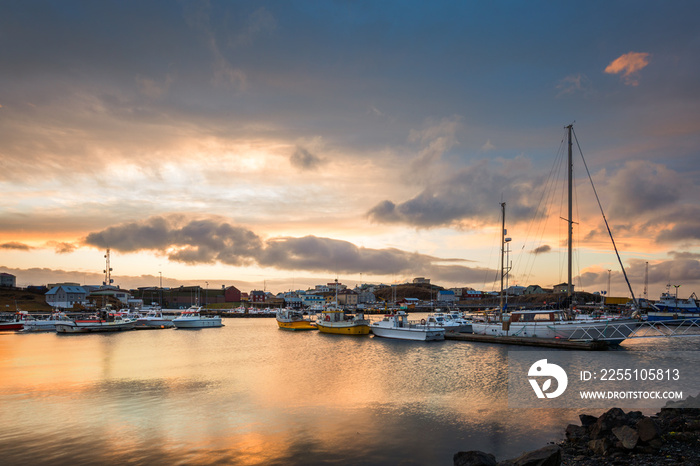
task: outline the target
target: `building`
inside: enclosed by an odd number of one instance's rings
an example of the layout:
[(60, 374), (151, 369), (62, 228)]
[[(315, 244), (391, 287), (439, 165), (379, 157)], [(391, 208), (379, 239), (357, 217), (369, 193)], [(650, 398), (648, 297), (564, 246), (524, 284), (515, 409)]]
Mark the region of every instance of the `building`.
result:
[(413, 284), (430, 284), (430, 279), (426, 279), (425, 277), (417, 277), (413, 279)]
[(338, 292), (338, 304), (346, 306), (356, 306), (358, 303), (358, 294), (351, 290), (344, 289)]
[(324, 305), (326, 301), (324, 297), (320, 295), (305, 294), (301, 296), (303, 303), (303, 305), (307, 307), (322, 306)]
[[(566, 283), (561, 283), (553, 286), (553, 293), (557, 294), (558, 293), (567, 293), (568, 291), (568, 284)], [(573, 294), (575, 285), (571, 284), (571, 291)]]
[(439, 302), (452, 303), (456, 302), (456, 296), (453, 290), (442, 290), (438, 292), (437, 299)]
[(509, 287), (505, 290), (507, 295), (512, 296), (519, 296), (523, 295), (526, 289), (525, 287), (517, 285), (514, 285)]
[(0, 287), (8, 287), (12, 288), (16, 287), (16, 278), (14, 275), (7, 273), (0, 273)]
[(265, 292), (263, 291), (258, 290), (254, 290), (249, 293), (249, 302), (252, 303), (261, 303), (265, 302), (266, 296)]
[(83, 305), (87, 304), (87, 300), (86, 300), (88, 293), (82, 286), (74, 286), (61, 285), (51, 288), (45, 295), (46, 302), (53, 307), (60, 308), (72, 308), (76, 304)]
[(464, 295), (462, 296), (466, 299), (481, 299), (482, 297), (482, 293), (481, 291), (473, 290), (466, 290)]
[(543, 288), (538, 285), (529, 285), (525, 290), (523, 293), (524, 295), (545, 294), (546, 292)]
[(231, 286), (227, 288), (226, 288), (224, 292), (225, 302), (241, 302), (242, 300), (242, 295), (240, 290), (238, 290), (235, 286)]

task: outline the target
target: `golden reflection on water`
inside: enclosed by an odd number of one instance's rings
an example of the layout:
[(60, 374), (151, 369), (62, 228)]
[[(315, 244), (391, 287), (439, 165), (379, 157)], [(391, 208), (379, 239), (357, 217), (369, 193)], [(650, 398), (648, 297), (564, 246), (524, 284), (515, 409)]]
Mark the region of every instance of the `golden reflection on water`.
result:
[(508, 410), (506, 347), (448, 341), (427, 343), (393, 341), (364, 336), (340, 336), (278, 330), (273, 319), (227, 319), (222, 329), (136, 331), (106, 335), (0, 334), (0, 393), (4, 409), (0, 411), (0, 450), (15, 463), (50, 464), (114, 463), (161, 464), (298, 464), (340, 462), (363, 462), (367, 464), (395, 464), (404, 461), (420, 464), (448, 463), (456, 451), (474, 449), (488, 451), (503, 459), (562, 437), (566, 424), (578, 421), (578, 413), (564, 410)]

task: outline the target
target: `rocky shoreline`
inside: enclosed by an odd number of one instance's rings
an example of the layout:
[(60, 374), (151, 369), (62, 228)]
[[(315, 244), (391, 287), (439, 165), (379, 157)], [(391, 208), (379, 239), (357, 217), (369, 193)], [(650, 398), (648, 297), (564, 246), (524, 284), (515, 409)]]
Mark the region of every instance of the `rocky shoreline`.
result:
[(700, 393), (681, 402), (669, 403), (656, 415), (646, 416), (638, 411), (625, 412), (619, 408), (613, 408), (598, 417), (580, 414), (581, 425), (570, 424), (566, 429), (566, 439), (558, 444), (553, 444), (524, 454), (517, 458), (498, 462), (493, 455), (479, 451), (457, 452), (453, 459), (455, 466), (554, 466), (562, 465), (591, 466), (605, 465), (640, 466), (665, 464), (686, 465), (700, 465)]

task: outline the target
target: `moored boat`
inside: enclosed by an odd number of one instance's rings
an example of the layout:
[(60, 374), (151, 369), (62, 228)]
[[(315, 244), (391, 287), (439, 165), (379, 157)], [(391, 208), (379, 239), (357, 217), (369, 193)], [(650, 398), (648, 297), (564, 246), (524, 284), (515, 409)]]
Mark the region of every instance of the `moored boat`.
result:
[(136, 322), (132, 319), (124, 318), (120, 315), (116, 315), (104, 310), (98, 315), (94, 315), (86, 319), (80, 319), (61, 321), (55, 323), (55, 328), (57, 333), (66, 334), (90, 333), (103, 332), (111, 332), (133, 330)]
[(279, 328), (290, 330), (317, 330), (318, 328), (314, 322), (309, 319), (305, 319), (301, 311), (286, 308), (282, 308), (276, 311), (276, 318)]
[(370, 324), (369, 320), (365, 319), (363, 313), (349, 314), (342, 309), (336, 308), (330, 308), (321, 312), (321, 316), (316, 322), (319, 332), (333, 334), (358, 335), (366, 335), (370, 333)]
[(135, 329), (156, 329), (173, 328), (174, 326), (173, 319), (169, 319), (165, 317), (160, 309), (151, 309), (147, 314), (136, 319)]
[(194, 306), (184, 311), (176, 318), (172, 320), (172, 322), (176, 328), (180, 329), (185, 328), (199, 328), (222, 327), (223, 324), (220, 316), (203, 316), (201, 313), (201, 307)]
[(670, 293), (670, 284), (667, 284), (667, 291), (661, 294), (659, 301), (650, 305), (651, 309), (647, 313), (647, 320), (649, 321), (694, 320), (692, 321), (700, 320), (700, 307), (696, 294), (692, 293), (688, 299), (680, 299)]
[(0, 331), (9, 330), (23, 330), (25, 323), (32, 320), (28, 312), (24, 311), (17, 311), (9, 320), (0, 321)]
[(625, 318), (599, 319), (569, 319), (563, 310), (521, 310), (511, 312), (508, 318), (498, 321), (472, 322), (472, 333), (494, 336), (505, 336), (573, 340), (604, 340), (611, 344), (618, 344), (625, 340), (636, 328), (636, 320)]
[(407, 340), (422, 341), (445, 340), (445, 329), (437, 326), (409, 321), (407, 315), (404, 311), (400, 311), (395, 314), (385, 315), (381, 321), (372, 322), (370, 327), (373, 334), (378, 337)]
[(64, 322), (72, 320), (64, 314), (66, 313), (55, 312), (47, 319), (36, 319), (26, 320), (24, 324), (23, 332), (31, 332), (54, 331), (56, 330), (56, 323)]

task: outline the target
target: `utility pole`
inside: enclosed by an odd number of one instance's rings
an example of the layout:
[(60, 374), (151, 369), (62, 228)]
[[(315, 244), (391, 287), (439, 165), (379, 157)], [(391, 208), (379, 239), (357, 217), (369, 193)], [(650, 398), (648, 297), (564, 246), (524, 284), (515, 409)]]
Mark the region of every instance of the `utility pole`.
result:
[(648, 269), (649, 265), (648, 260), (645, 265), (645, 277), (643, 294), (645, 300), (648, 300)]

